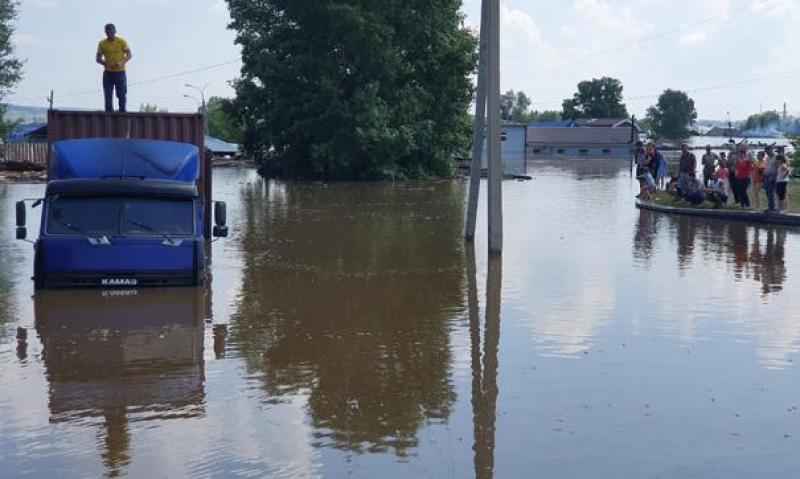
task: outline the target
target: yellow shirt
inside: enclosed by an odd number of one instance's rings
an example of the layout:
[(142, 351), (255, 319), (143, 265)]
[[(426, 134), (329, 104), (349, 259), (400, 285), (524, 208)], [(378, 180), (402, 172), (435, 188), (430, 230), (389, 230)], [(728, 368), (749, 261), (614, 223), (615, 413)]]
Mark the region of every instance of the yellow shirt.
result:
[[(98, 45), (98, 53), (102, 55), (107, 64), (106, 71), (113, 72), (121, 72), (125, 71), (125, 66), (121, 64), (125, 58), (125, 53), (129, 48), (127, 43), (122, 37), (116, 36), (114, 40), (102, 39)], [(113, 67), (114, 64), (119, 64), (121, 66)]]

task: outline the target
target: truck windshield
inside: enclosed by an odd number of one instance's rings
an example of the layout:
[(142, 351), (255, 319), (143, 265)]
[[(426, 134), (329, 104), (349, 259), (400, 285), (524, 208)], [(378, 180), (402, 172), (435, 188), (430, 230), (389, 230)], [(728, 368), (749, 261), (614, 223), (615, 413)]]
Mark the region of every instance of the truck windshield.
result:
[(89, 198), (61, 197), (50, 202), (47, 226), (47, 234), (88, 234), (97, 235), (188, 236), (194, 233), (194, 213), (192, 200), (125, 198)]

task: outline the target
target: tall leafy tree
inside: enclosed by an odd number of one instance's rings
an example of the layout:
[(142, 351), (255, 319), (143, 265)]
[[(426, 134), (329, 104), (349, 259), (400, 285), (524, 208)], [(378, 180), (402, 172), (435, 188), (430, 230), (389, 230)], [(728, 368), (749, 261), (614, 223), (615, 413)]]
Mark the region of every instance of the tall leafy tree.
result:
[(18, 0), (0, 0), (0, 136), (6, 136), (16, 124), (7, 118), (7, 105), (3, 101), (21, 79), (23, 62), (15, 54), (12, 41), (14, 30), (13, 23), (17, 15)]
[(656, 135), (663, 138), (676, 139), (684, 139), (689, 137), (689, 127), (693, 124), (697, 117), (694, 101), (684, 92), (676, 90), (667, 89), (660, 96), (656, 105), (652, 106), (648, 109), (646, 118), (651, 124)]
[(532, 121), (549, 121), (561, 119), (561, 112), (555, 111), (531, 111), (532, 101), (523, 91), (518, 91), (510, 90), (501, 95), (500, 101), (501, 119), (505, 121), (522, 123), (526, 123)]
[(228, 142), (237, 143), (243, 143), (244, 134), (234, 101), (228, 98), (216, 97), (212, 97), (208, 100), (207, 107), (207, 118), (210, 135)]
[(562, 105), (562, 116), (569, 119), (588, 118), (621, 118), (629, 116), (626, 107), (622, 102), (623, 96), (623, 86), (620, 80), (608, 77), (579, 82), (577, 91), (571, 99), (565, 99)]
[(460, 0), (318, 0), (314, 2), (286, 0), (227, 0), (238, 44), (242, 46), (243, 65), (240, 78), (236, 83), (237, 103), (245, 128), (244, 149), (262, 163), (262, 172), (271, 176), (359, 180), (446, 175), (452, 171), (454, 151), (469, 143), (469, 107), (474, 89), (469, 75), (475, 71), (477, 39), (464, 27)]
[(755, 114), (748, 117), (743, 128), (745, 130), (750, 130), (763, 129), (771, 127), (777, 127), (781, 126), (781, 121), (782, 119), (780, 115), (777, 111), (769, 111), (759, 114)]

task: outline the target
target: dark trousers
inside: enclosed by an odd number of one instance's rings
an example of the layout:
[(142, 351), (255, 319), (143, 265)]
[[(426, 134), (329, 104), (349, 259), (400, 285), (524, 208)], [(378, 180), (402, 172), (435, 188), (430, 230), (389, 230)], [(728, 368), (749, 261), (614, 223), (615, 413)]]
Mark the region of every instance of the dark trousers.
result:
[(766, 194), (768, 205), (768, 211), (775, 211), (775, 197), (776, 181), (776, 177), (771, 175), (765, 175), (763, 178), (763, 188)]
[(736, 204), (740, 203), (740, 190), (738, 186), (738, 182), (734, 174), (729, 174), (729, 181), (734, 198), (734, 203)]
[(103, 76), (103, 86), (105, 102), (105, 112), (113, 112), (113, 102), (112, 98), (115, 90), (118, 99), (120, 112), (126, 112), (127, 80), (125, 72), (114, 72), (104, 71)]
[(712, 167), (712, 169), (705, 168), (703, 172), (704, 184), (705, 187), (708, 188), (711, 182), (714, 171)]
[(750, 207), (750, 203), (749, 198), (747, 191), (749, 187), (750, 183), (750, 178), (745, 178), (743, 179), (737, 179), (736, 184), (738, 191), (739, 201), (742, 207)]

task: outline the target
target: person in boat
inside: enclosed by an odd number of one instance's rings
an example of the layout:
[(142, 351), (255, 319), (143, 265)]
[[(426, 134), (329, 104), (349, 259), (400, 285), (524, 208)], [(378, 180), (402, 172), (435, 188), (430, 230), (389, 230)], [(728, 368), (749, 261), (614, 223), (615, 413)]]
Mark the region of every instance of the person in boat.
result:
[(656, 196), (657, 186), (650, 169), (644, 169), (641, 180), (643, 184), (641, 193), (639, 198), (646, 200), (651, 200)]
[(718, 173), (714, 172), (710, 183), (706, 190), (706, 199), (714, 204), (715, 208), (719, 208), (723, 204), (727, 203), (728, 197), (727, 192), (727, 185), (719, 177)]
[(721, 152), (717, 170), (716, 171), (717, 178), (724, 183), (726, 190), (727, 195), (729, 198), (732, 194), (730, 189), (729, 176), (729, 171), (727, 165), (727, 160), (725, 152)]
[(706, 145), (706, 153), (702, 157), (701, 161), (703, 166), (703, 181), (705, 187), (709, 187), (712, 180), (712, 176), (718, 161), (719, 161), (719, 156), (715, 153), (713, 153), (710, 145)]
[(667, 162), (665, 157), (653, 146), (653, 149), (655, 153), (655, 157), (657, 160), (656, 184), (658, 189), (664, 190), (666, 188), (667, 166)]
[(636, 167), (636, 176), (639, 181), (640, 191), (639, 195), (636, 196), (640, 198), (644, 190), (644, 184), (643, 175), (646, 168), (647, 152), (643, 142), (640, 140), (636, 142), (636, 148), (634, 154), (634, 159)]
[(740, 145), (739, 152), (739, 158), (737, 162), (735, 177), (738, 190), (739, 203), (742, 209), (750, 208), (748, 189), (750, 185), (752, 171), (754, 167), (754, 162), (752, 158), (748, 153), (746, 145)]
[(765, 150), (766, 156), (766, 165), (762, 177), (762, 183), (767, 199), (767, 206), (766, 213), (770, 213), (775, 212), (775, 194), (778, 166), (775, 153), (772, 146), (767, 146)]
[(666, 170), (666, 161), (662, 154), (657, 149), (653, 143), (649, 143), (646, 147), (646, 158), (645, 162), (649, 171), (654, 179), (658, 178), (659, 173), (662, 168)]
[(685, 185), (679, 191), (681, 199), (695, 206), (702, 204), (706, 198), (705, 192), (703, 186), (702, 181), (696, 178), (692, 178), (685, 183)]
[(678, 178), (678, 186), (679, 190), (684, 190), (690, 182), (692, 182), (696, 177), (696, 171), (697, 163), (695, 155), (689, 151), (688, 145), (684, 143), (680, 146), (682, 152), (679, 163)]
[(776, 180), (776, 192), (778, 199), (778, 211), (782, 213), (788, 213), (788, 209), (787, 192), (789, 180), (791, 173), (791, 168), (788, 167), (786, 157), (783, 155), (776, 155), (776, 161), (778, 164)]
[(735, 204), (740, 204), (739, 191), (736, 175), (736, 167), (739, 160), (739, 156), (738, 149), (734, 143), (733, 145), (727, 159), (727, 165), (729, 173), (728, 176), (731, 193), (734, 199)]
[(752, 195), (753, 208), (757, 210), (761, 208), (761, 192), (763, 172), (766, 166), (765, 157), (766, 155), (764, 151), (758, 151), (756, 159), (754, 163), (751, 175)]

